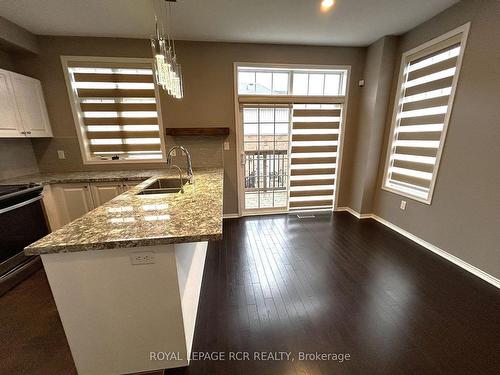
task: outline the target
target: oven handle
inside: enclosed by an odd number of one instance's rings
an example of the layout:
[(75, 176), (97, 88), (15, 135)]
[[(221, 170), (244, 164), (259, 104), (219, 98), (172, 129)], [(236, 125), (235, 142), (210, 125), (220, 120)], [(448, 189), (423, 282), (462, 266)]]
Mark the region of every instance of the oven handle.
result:
[(2, 214), (16, 209), (30, 204), (38, 200), (42, 200), (42, 196), (40, 195), (36, 197), (35, 197), (23, 202), (21, 202), (12, 206), (1, 209), (0, 210), (0, 214)]

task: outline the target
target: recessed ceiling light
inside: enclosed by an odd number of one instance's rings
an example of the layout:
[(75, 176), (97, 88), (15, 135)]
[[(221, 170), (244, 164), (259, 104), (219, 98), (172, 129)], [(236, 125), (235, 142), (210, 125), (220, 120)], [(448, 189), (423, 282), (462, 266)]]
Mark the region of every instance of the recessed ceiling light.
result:
[(321, 3), (321, 11), (324, 12), (328, 11), (334, 4), (335, 2), (335, 0), (322, 0)]

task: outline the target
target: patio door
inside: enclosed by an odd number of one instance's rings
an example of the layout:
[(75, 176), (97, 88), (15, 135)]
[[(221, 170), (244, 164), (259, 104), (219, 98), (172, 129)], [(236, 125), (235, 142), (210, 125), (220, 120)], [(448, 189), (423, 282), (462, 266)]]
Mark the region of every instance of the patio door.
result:
[(242, 139), (243, 143), (241, 161), (244, 172), (243, 195), (243, 213), (286, 212), (288, 208), (289, 164), (291, 120), (292, 106), (279, 104), (253, 105), (249, 104), (243, 107), (241, 111), (242, 119), (243, 135)]
[(238, 155), (238, 215), (245, 215), (296, 212), (308, 212), (331, 211), (336, 207), (338, 182), (340, 173), (344, 124), (346, 115), (350, 66), (307, 66), (295, 65), (234, 63), (235, 114)]

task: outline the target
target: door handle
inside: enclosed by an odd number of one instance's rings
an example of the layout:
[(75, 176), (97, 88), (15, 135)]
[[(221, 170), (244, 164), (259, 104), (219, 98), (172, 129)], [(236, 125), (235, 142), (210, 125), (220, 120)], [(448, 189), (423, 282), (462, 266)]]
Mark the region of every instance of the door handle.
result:
[(245, 152), (242, 152), (240, 156), (240, 163), (243, 167), (245, 165), (246, 161), (246, 156)]
[(41, 195), (31, 199), (21, 202), (12, 206), (1, 209), (0, 210), (0, 214), (11, 211), (16, 209), (30, 204), (34, 202), (42, 199), (42, 197)]

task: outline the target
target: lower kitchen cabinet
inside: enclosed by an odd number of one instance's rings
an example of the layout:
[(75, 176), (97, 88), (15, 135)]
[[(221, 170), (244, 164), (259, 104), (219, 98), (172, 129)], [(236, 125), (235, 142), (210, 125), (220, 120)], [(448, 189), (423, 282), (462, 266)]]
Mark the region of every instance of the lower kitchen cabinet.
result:
[(124, 192), (123, 184), (118, 182), (104, 182), (100, 183), (93, 183), (91, 186), (91, 190), (94, 203), (96, 207), (101, 205), (112, 199), (117, 196)]
[(57, 184), (51, 186), (51, 191), (53, 195), (53, 202), (55, 203), (58, 216), (58, 221), (61, 227), (62, 226), (80, 217), (94, 208), (94, 204), (92, 198), (90, 184), (84, 183), (72, 183), (68, 184)]
[(79, 183), (67, 183), (48, 185), (44, 187), (44, 198), (43, 200), (47, 217), (52, 231), (56, 230), (82, 216), (86, 213), (110, 200), (126, 191), (137, 184), (139, 182), (119, 182)]

